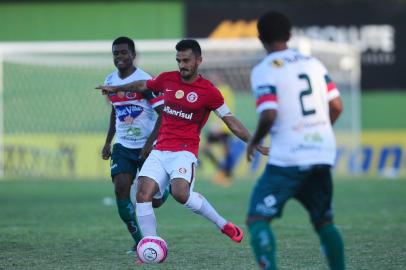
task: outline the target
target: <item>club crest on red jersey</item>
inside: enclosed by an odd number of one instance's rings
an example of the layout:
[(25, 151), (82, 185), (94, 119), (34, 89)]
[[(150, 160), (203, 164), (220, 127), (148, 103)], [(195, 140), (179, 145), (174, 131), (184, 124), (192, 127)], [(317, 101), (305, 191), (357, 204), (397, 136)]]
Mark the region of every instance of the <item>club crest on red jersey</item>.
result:
[(184, 91), (182, 90), (177, 90), (175, 94), (175, 97), (178, 99), (180, 99), (184, 97)]
[(189, 94), (188, 92), (186, 99), (191, 103), (193, 103), (197, 101), (198, 97), (198, 95), (194, 92), (190, 92)]
[(129, 99), (135, 99), (137, 95), (137, 93), (130, 92), (126, 92), (126, 97)]

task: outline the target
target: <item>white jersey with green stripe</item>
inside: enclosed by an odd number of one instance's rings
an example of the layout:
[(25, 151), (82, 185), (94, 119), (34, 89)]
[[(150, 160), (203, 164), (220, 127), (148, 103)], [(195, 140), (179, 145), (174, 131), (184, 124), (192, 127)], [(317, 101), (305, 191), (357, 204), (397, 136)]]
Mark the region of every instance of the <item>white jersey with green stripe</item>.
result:
[[(158, 96), (150, 92), (142, 94), (138, 93), (122, 92), (110, 94), (109, 93), (108, 98), (115, 110), (116, 120), (116, 126), (115, 143), (119, 143), (125, 147), (133, 149), (142, 148), (153, 129), (157, 118), (154, 108), (163, 104), (162, 96)], [(115, 86), (122, 85), (138, 80), (146, 80), (151, 79), (150, 75), (142, 70), (137, 68), (133, 73), (124, 79), (120, 78), (116, 70), (106, 77), (105, 81), (105, 85), (111, 85)]]
[(251, 85), (256, 101), (257, 114), (259, 114), (265, 110), (276, 110), (277, 116), (270, 131), (271, 139), (271, 144), (268, 163), (279, 166), (302, 166), (318, 164), (334, 164), (336, 152), (335, 138), (329, 116), (329, 101), (339, 96), (339, 92), (329, 76), (327, 70), (321, 62), (313, 57), (304, 55), (292, 49), (285, 50), (271, 53), (255, 66), (251, 75)]

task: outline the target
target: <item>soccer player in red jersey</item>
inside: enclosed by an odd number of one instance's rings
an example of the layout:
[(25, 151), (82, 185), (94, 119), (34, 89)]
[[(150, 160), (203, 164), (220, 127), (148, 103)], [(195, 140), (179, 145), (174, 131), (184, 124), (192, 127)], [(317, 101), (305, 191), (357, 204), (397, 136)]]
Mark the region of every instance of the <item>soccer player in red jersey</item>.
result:
[[(208, 80), (202, 77), (198, 72), (198, 68), (202, 61), (200, 44), (195, 40), (187, 39), (177, 43), (176, 48), (177, 52), (176, 59), (180, 71), (166, 72), (162, 73), (154, 79), (133, 82), (122, 86), (102, 86), (96, 87), (106, 94), (119, 91), (138, 92), (151, 91), (164, 93), (164, 107), (162, 117), (162, 123), (159, 132), (156, 146), (145, 162), (139, 174), (139, 182), (136, 199), (137, 199), (136, 214), (144, 236), (156, 236), (156, 220), (152, 206), (152, 199), (155, 194), (164, 192), (165, 188), (170, 184), (173, 197), (187, 208), (211, 221), (225, 234), (236, 242), (241, 242), (244, 232), (237, 226), (223, 218), (203, 196), (193, 190), (195, 177), (195, 171), (201, 130), (205, 124), (211, 111), (215, 112), (235, 135), (247, 143), (251, 137), (249, 132), (244, 126), (231, 112), (225, 103), (220, 91)], [(258, 145), (258, 151), (266, 154), (268, 149)]]

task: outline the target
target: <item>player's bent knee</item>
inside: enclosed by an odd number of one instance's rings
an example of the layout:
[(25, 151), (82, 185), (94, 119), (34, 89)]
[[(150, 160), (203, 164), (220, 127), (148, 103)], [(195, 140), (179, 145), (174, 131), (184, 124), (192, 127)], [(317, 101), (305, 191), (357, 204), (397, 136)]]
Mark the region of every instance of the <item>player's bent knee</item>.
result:
[(248, 216), (246, 219), (246, 225), (249, 226), (253, 223), (257, 222), (261, 222), (263, 221), (271, 223), (272, 219), (271, 217), (259, 216)]
[(172, 197), (178, 202), (182, 204), (185, 204), (189, 198), (189, 189), (182, 188), (176, 187), (172, 187)]
[(184, 204), (188, 201), (189, 195), (189, 193), (185, 194), (179, 193), (172, 193), (173, 198), (178, 202), (182, 204)]
[(138, 192), (137, 190), (136, 199), (137, 203), (151, 202), (153, 198), (153, 193), (146, 190), (139, 190)]
[(315, 230), (316, 231), (318, 231), (323, 228), (323, 227), (333, 223), (334, 222), (330, 219), (328, 219), (324, 220), (315, 222), (312, 223)]
[(180, 179), (174, 179), (171, 185), (171, 193), (174, 199), (178, 202), (182, 204), (184, 204), (188, 201), (190, 194), (190, 190), (189, 184), (186, 180)]

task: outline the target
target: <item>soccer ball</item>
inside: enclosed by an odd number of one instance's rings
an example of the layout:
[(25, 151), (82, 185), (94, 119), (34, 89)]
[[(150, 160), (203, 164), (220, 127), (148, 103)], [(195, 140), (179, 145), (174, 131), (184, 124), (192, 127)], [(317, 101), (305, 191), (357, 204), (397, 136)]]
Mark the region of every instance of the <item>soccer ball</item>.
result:
[(138, 257), (141, 261), (141, 262), (149, 264), (157, 263), (161, 263), (166, 259), (168, 250), (167, 247), (165, 240), (157, 236), (148, 236), (141, 239), (137, 246), (137, 253)]

